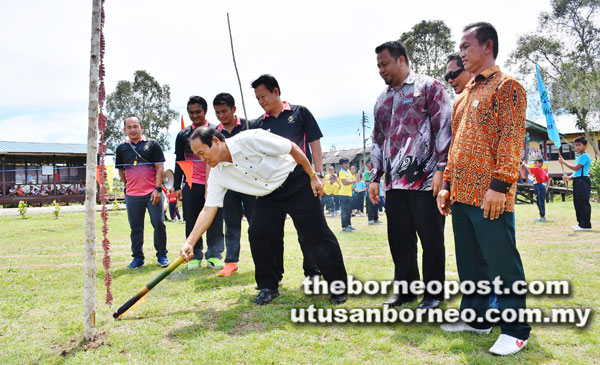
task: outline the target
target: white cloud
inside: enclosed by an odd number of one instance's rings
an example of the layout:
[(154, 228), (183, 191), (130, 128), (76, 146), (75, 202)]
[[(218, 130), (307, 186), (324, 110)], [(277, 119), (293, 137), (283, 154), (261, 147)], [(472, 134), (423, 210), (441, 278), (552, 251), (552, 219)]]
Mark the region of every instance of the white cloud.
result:
[[(534, 30), (540, 10), (549, 8), (549, 1), (526, 2), (513, 0), (491, 5), (475, 0), (460, 2), (407, 2), (387, 0), (376, 2), (310, 1), (296, 2), (268, 1), (240, 1), (206, 2), (143, 0), (106, 1), (106, 84), (108, 93), (113, 90), (118, 80), (132, 78), (135, 70), (145, 69), (160, 82), (171, 85), (172, 107), (184, 113), (189, 95), (203, 95), (210, 104), (215, 94), (224, 91), (232, 93), (241, 107), (241, 100), (230, 51), (226, 12), (230, 12), (237, 58), (249, 118), (254, 118), (262, 113), (248, 84), (261, 73), (271, 73), (279, 79), (283, 99), (307, 106), (319, 121), (344, 115), (360, 115), (361, 111), (371, 111), (376, 97), (384, 86), (375, 67), (374, 47), (384, 41), (395, 39), (422, 19), (443, 19), (450, 27), (457, 42), (464, 24), (482, 20), (489, 20), (497, 27), (500, 37), (499, 64), (503, 65), (509, 51), (515, 47), (516, 35)], [(31, 140), (27, 128), (34, 128), (39, 138), (52, 141), (60, 129), (64, 140), (78, 140), (86, 132), (91, 19), (91, 1), (67, 0), (30, 0), (26, 1), (5, 1), (0, 4), (0, 81), (0, 123), (3, 139), (15, 138)], [(336, 135), (349, 132), (338, 129), (328, 132)], [(212, 110), (208, 115), (210, 122), (217, 122)], [(36, 116), (26, 111), (36, 106)], [(14, 126), (14, 120), (27, 120)]]

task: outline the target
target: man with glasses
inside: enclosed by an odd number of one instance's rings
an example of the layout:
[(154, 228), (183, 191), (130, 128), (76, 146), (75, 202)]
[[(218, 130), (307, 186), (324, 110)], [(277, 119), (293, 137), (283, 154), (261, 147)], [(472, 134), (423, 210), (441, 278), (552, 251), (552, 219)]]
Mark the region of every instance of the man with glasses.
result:
[(454, 90), (456, 95), (459, 95), (464, 89), (466, 85), (472, 77), (470, 73), (464, 69), (464, 66), (461, 58), (460, 57), (459, 53), (451, 53), (447, 58), (447, 72), (444, 78), (450, 85)]

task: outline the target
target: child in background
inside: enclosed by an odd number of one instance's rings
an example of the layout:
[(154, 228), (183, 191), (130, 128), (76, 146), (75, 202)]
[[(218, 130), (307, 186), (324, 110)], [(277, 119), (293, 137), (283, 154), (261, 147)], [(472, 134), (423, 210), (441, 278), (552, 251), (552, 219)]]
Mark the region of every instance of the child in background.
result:
[(578, 222), (577, 226), (572, 227), (574, 231), (587, 231), (591, 230), (591, 206), (589, 201), (591, 192), (591, 181), (589, 177), (589, 171), (591, 163), (591, 159), (589, 155), (586, 151), (588, 141), (585, 137), (581, 136), (574, 139), (575, 148), (578, 155), (575, 161), (575, 165), (571, 165), (564, 160), (562, 156), (559, 156), (559, 163), (574, 171), (570, 176), (563, 175), (564, 181), (573, 180), (573, 201), (576, 213), (576, 217)]
[(179, 212), (177, 204), (178, 201), (173, 188), (170, 188), (168, 192), (169, 209), (171, 220), (172, 222), (176, 222), (175, 217), (177, 217), (178, 221), (182, 223), (182, 220), (179, 214)]
[(543, 168), (543, 159), (539, 158), (534, 161), (534, 166), (530, 170), (524, 161), (522, 163), (522, 167), (527, 173), (527, 174), (531, 173), (535, 177), (534, 192), (536, 196), (536, 200), (540, 216), (541, 217), (534, 220), (537, 222), (546, 222), (545, 213), (545, 204), (546, 194), (548, 190), (549, 184), (549, 178), (546, 172)]

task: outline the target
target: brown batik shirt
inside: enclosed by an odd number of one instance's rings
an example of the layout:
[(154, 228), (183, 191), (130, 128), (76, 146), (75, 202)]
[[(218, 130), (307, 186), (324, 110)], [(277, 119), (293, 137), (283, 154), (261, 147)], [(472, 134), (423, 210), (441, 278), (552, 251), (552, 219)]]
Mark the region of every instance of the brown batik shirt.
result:
[(487, 188), (507, 194), (506, 211), (514, 211), (519, 164), (525, 141), (525, 116), (527, 102), (525, 88), (512, 77), (501, 72), (499, 66), (493, 66), (478, 75), (467, 84), (465, 91), (459, 95), (453, 107), (452, 120), (452, 140), (448, 157), (448, 164), (444, 174), (444, 188), (449, 189), (451, 201), (477, 206), (481, 206)]

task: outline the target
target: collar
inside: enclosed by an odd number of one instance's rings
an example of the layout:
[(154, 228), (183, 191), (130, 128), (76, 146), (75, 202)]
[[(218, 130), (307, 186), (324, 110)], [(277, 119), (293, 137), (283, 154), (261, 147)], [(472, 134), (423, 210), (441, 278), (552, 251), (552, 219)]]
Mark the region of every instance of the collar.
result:
[[(241, 126), (241, 119), (236, 114), (236, 119), (235, 126)], [(222, 131), (224, 128), (222, 123), (221, 122), (217, 128), (219, 131)]]
[(405, 79), (399, 87), (395, 89), (390, 85), (389, 87), (388, 85), (388, 91), (391, 90), (398, 90), (402, 88), (405, 84), (414, 84), (416, 76), (416, 74), (411, 70), (410, 69), (409, 73)]
[[(206, 127), (210, 126), (210, 125), (207, 119), (205, 119), (205, 124), (202, 126)], [(191, 130), (195, 130), (196, 127), (194, 123), (192, 121), (191, 126)]]
[(500, 72), (500, 68), (497, 64), (485, 70), (470, 80), (470, 82), (466, 85), (468, 86), (472, 84), (474, 84), (479, 81), (483, 81), (483, 80), (487, 79), (493, 75), (498, 72)]
[[(147, 140), (147, 138), (143, 133), (142, 136), (138, 142), (139, 143), (141, 141), (146, 142)], [(132, 143), (132, 142), (129, 137), (128, 139), (127, 137), (126, 142), (127, 143)]]
[[(282, 112), (285, 111), (289, 111), (291, 110), (291, 106), (290, 105), (287, 101), (283, 101), (283, 105)], [(264, 117), (263, 115), (263, 120), (270, 116), (266, 111)]]

